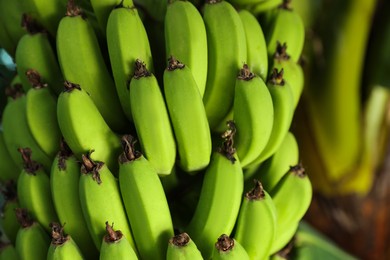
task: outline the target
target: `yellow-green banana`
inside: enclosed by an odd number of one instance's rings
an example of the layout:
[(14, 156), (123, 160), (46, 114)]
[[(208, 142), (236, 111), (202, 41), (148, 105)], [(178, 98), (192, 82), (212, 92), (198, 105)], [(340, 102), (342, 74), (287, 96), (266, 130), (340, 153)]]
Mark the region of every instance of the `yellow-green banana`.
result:
[(236, 79), (233, 108), (233, 118), (237, 131), (235, 141), (238, 156), (240, 160), (241, 167), (245, 168), (245, 167), (253, 162), (262, 153), (268, 142), (273, 129), (274, 119), (274, 110), (272, 98), (270, 92), (262, 79), (250, 70), (248, 65), (244, 64), (239, 74)]
[(268, 0), (257, 3), (258, 4), (248, 5), (246, 8), (252, 13), (257, 16), (268, 12), (273, 10), (283, 3), (284, 0)]
[(80, 249), (76, 243), (71, 236), (64, 233), (63, 227), (58, 223), (54, 222), (50, 225), (52, 230), (51, 235), (52, 239), (47, 253), (47, 260), (81, 260), (85, 259)]
[(3, 260), (18, 260), (19, 258), (19, 257), (13, 243), (5, 243), (1, 241), (0, 242), (0, 259)]
[(147, 33), (142, 21), (139, 16), (137, 9), (132, 6), (125, 5), (123, 3), (115, 9), (113, 9), (108, 18), (107, 27), (107, 41), (110, 60), (117, 93), (123, 110), (128, 119), (132, 119), (131, 107), (129, 97), (129, 85), (135, 70), (135, 61), (138, 59), (144, 61), (148, 70), (153, 71), (153, 63), (152, 56)]
[(283, 233), (277, 233), (272, 245), (270, 252), (270, 254), (274, 255), (281, 251), (288, 246), (293, 239), (297, 231), (299, 224), (300, 223), (290, 223), (283, 231)]
[(113, 132), (104, 120), (98, 109), (95, 105), (90, 95), (78, 85), (69, 82), (65, 82), (65, 91), (60, 94), (57, 103), (57, 116), (60, 129), (63, 136), (66, 142), (78, 159), (81, 159), (81, 155), (93, 150), (92, 158), (100, 161), (104, 161), (111, 170), (115, 171), (118, 167), (117, 159), (120, 153), (121, 144), (120, 137)]
[(56, 157), (54, 158), (50, 175), (50, 180), (51, 194), (53, 199), (53, 203), (59, 219), (60, 223), (65, 224), (64, 229), (67, 234), (69, 234), (79, 247), (85, 257), (93, 259), (98, 257), (98, 252), (94, 244), (83, 215), (80, 199), (79, 192), (80, 164), (67, 145), (63, 140), (60, 146), (61, 148)]
[(264, 190), (259, 180), (254, 180), (255, 186), (250, 191), (246, 193), (242, 202), (235, 229), (234, 238), (237, 241), (243, 246), (251, 259), (266, 259), (269, 255), (275, 236), (276, 231), (277, 215), (275, 206), (271, 197), (266, 190)]
[(231, 260), (238, 259), (247, 260), (251, 259), (248, 254), (244, 248), (238, 241), (233, 238), (230, 238), (228, 235), (224, 234), (220, 236), (219, 236), (216, 243), (215, 242), (215, 247), (214, 247), (211, 259), (214, 260)]
[(56, 40), (57, 52), (61, 69), (65, 79), (72, 82), (79, 84), (89, 93), (93, 101), (106, 122), (114, 131), (121, 132), (126, 132), (129, 128), (129, 124), (121, 107), (118, 96), (115, 90), (115, 84), (106, 65), (95, 34), (91, 25), (83, 16), (79, 7), (72, 4), (68, 4), (67, 16), (62, 18), (58, 27)]
[(181, 233), (179, 234), (174, 236), (169, 240), (166, 258), (168, 260), (202, 260), (203, 258), (200, 251), (198, 249), (187, 233)]
[(58, 221), (57, 213), (56, 213), (53, 202), (51, 192), (49, 176), (42, 168), (40, 164), (32, 160), (31, 155), (34, 152), (28, 148), (21, 148), (19, 150), (24, 161), (24, 167), (18, 179), (17, 186), (18, 199), (22, 208), (26, 208), (33, 218), (42, 225), (43, 228), (50, 232), (50, 223), (54, 221)]
[(231, 121), (230, 128), (224, 134), (224, 141), (219, 151), (214, 151), (210, 163), (205, 172), (199, 200), (192, 218), (186, 229), (185, 229), (194, 241), (202, 253), (203, 257), (208, 258), (211, 256), (215, 240), (221, 234), (231, 234), (238, 215), (243, 193), (243, 174), (239, 159), (236, 155), (233, 145), (233, 139), (235, 131)]
[(136, 6), (140, 6), (152, 19), (158, 22), (163, 22), (167, 10), (168, 0), (134, 0), (134, 2)]
[[(236, 6), (240, 7), (244, 7), (250, 5), (254, 5), (260, 3), (268, 2), (270, 0), (226, 0)], [(244, 8), (243, 10), (245, 10)]]
[(164, 22), (166, 57), (174, 56), (175, 57), (190, 68), (201, 95), (203, 97), (206, 85), (208, 63), (207, 58), (208, 51), (207, 46), (207, 38), (205, 26), (202, 16), (196, 7), (190, 1), (172, 1), (168, 6)]
[(206, 112), (210, 127), (212, 129), (216, 128), (230, 111), (233, 105), (234, 94), (235, 78), (243, 64), (247, 59), (247, 52), (245, 34), (244, 28), (238, 13), (230, 3), (222, 0), (208, 0), (204, 6), (203, 11), (203, 18), (206, 26), (208, 53), (208, 72), (205, 91), (203, 99)]
[(120, 230), (114, 230), (112, 226), (106, 221), (106, 234), (103, 239), (100, 251), (99, 259), (101, 260), (120, 259), (137, 260), (138, 258), (136, 253), (133, 248), (129, 242)]
[(210, 163), (211, 147), (211, 135), (204, 105), (198, 88), (191, 72), (189, 68), (174, 57), (170, 57), (168, 66), (163, 75), (165, 98), (175, 137), (178, 149), (179, 163), (183, 170), (190, 172), (203, 169)]
[(0, 169), (0, 182), (5, 182), (11, 180), (12, 180), (16, 181), (20, 173), (21, 167), (21, 165), (16, 164), (7, 148), (4, 138), (4, 134), (2, 129), (0, 129), (0, 162), (1, 160)]
[(119, 158), (119, 180), (120, 190), (136, 245), (141, 258), (148, 259), (166, 259), (167, 244), (169, 240), (173, 235), (173, 226), (170, 212), (164, 190), (157, 172), (149, 161), (139, 152), (135, 150), (135, 144), (136, 140), (130, 135), (124, 135), (122, 139), (123, 152)]
[(7, 181), (2, 188), (1, 192), (4, 199), (1, 209), (0, 216), (0, 226), (5, 235), (11, 243), (15, 243), (17, 233), (20, 226), (15, 215), (15, 209), (20, 207), (20, 205), (17, 197), (16, 184), (14, 181)]
[(79, 188), (80, 200), (83, 214), (94, 243), (97, 249), (100, 250), (103, 238), (106, 231), (105, 222), (114, 223), (117, 228), (120, 229), (135, 251), (136, 249), (130, 227), (127, 218), (125, 208), (122, 202), (118, 181), (107, 167), (105, 163), (99, 161), (95, 161), (90, 158), (90, 154), (84, 155), (83, 153), (82, 160), (81, 173), (79, 183)]
[(164, 98), (161, 90), (155, 76), (147, 70), (146, 65), (143, 61), (137, 59), (135, 63), (135, 71), (130, 83), (130, 101), (132, 116), (135, 127), (143, 153), (147, 159), (153, 166), (160, 175), (166, 175), (170, 174), (174, 166), (176, 158), (176, 143)]

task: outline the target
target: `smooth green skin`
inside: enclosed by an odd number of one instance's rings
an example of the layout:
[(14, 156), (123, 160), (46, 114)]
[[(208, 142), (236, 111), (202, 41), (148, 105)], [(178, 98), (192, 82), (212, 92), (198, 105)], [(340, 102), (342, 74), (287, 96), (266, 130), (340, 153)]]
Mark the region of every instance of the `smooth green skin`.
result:
[(168, 260), (203, 260), (202, 254), (201, 253), (198, 249), (193, 240), (191, 240), (184, 246), (177, 246), (169, 242), (168, 245), (167, 253), (166, 258)]
[(121, 145), (119, 136), (112, 131), (104, 120), (98, 109), (95, 105), (92, 99), (83, 89), (81, 90), (74, 89), (70, 92), (62, 92), (57, 101), (57, 116), (60, 129), (63, 136), (66, 142), (77, 158), (81, 160), (82, 154), (86, 154), (91, 150), (95, 150), (91, 155), (92, 159), (105, 162), (110, 169), (115, 172), (118, 167), (117, 159), (121, 150)]
[(250, 5), (254, 5), (256, 4), (268, 2), (270, 0), (226, 0), (229, 2), (234, 5), (241, 6)]
[(119, 182), (121, 194), (134, 238), (140, 257), (144, 259), (165, 259), (168, 241), (174, 234), (172, 220), (166, 196), (163, 187), (156, 171), (151, 164), (145, 157), (141, 156), (135, 160), (124, 163), (120, 163), (119, 176)]
[(80, 249), (73, 239), (70, 237), (66, 242), (60, 245), (55, 245), (51, 243), (47, 253), (47, 260), (81, 260), (85, 259)]
[(275, 239), (270, 250), (270, 255), (274, 254), (278, 252), (282, 249), (289, 243), (296, 233), (298, 228), (298, 223), (294, 223), (290, 222), (288, 227), (286, 227), (283, 231), (283, 233), (278, 233), (278, 231), (277, 231)]
[(50, 179), (51, 194), (53, 199), (53, 203), (59, 219), (60, 223), (65, 223), (64, 228), (65, 233), (70, 235), (80, 248), (83, 254), (84, 255), (89, 258), (94, 259), (98, 257), (98, 252), (96, 249), (84, 218), (79, 195), (80, 164), (74, 156), (63, 158), (65, 166), (65, 168), (59, 168), (59, 157), (58, 155), (54, 158), (51, 170)]
[(219, 152), (214, 152), (209, 165), (205, 173), (198, 203), (193, 216), (186, 230), (201, 252), (204, 258), (210, 258), (216, 241), (219, 236), (223, 234), (230, 235), (236, 222), (242, 200), (243, 188), (243, 174), (241, 166), (237, 156), (234, 164)]
[(131, 245), (125, 237), (120, 238), (122, 239), (110, 243), (106, 242), (103, 238), (103, 240), (100, 251), (99, 260), (123, 259), (132, 260), (138, 260), (137, 254), (135, 252)]
[(167, 9), (168, 1), (154, 0), (134, 0), (135, 5), (138, 6), (142, 6), (146, 13), (148, 13), (151, 17), (152, 19), (158, 22), (163, 22)]
[(16, 181), (19, 175), (21, 170), (21, 166), (17, 165), (14, 161), (6, 146), (6, 143), (5, 143), (3, 130), (0, 130), (0, 162), (1, 160), (0, 169), (0, 180), (1, 182), (5, 182), (9, 180), (14, 180)]
[(256, 4), (250, 5), (249, 4), (246, 8), (252, 12), (250, 13), (252, 13), (257, 16), (273, 9), (278, 8), (276, 7), (283, 3), (283, 0), (266, 0), (268, 1), (263, 1)]
[(166, 57), (174, 56), (181, 62), (187, 65), (190, 69), (196, 82), (202, 97), (203, 97), (205, 91), (206, 85), (208, 62), (207, 36), (204, 22), (202, 16), (196, 7), (190, 1), (174, 1), (168, 5), (167, 11), (164, 22)]
[(97, 38), (92, 27), (87, 20), (85, 20), (80, 16), (69, 17), (65, 16), (60, 22), (57, 33), (56, 41), (57, 45), (57, 52), (60, 66), (65, 79), (73, 83), (79, 84), (85, 91), (89, 93), (93, 101), (107, 123), (114, 131), (121, 132), (125, 132), (129, 130), (130, 125), (121, 107), (118, 96), (115, 90), (115, 84), (107, 68), (99, 46)]
[(284, 9), (278, 9), (276, 13), (273, 15), (269, 30), (265, 34), (269, 58), (272, 58), (277, 46), (277, 42), (286, 43), (288, 48), (288, 52), (292, 61), (297, 62), (301, 55), (304, 43), (305, 37), (305, 28), (303, 22), (301, 18), (296, 12)]
[(179, 159), (179, 164), (182, 169), (189, 172), (203, 169), (210, 163), (211, 147), (211, 135), (205, 109), (202, 100), (199, 90), (189, 68), (186, 66), (182, 69), (178, 69), (171, 71), (165, 70), (163, 75), (165, 99), (174, 133), (178, 150)]
[(52, 94), (48, 87), (39, 89), (31, 88), (26, 95), (26, 119), (31, 133), (37, 143), (43, 152), (52, 159), (54, 158), (59, 148), (60, 141), (62, 136), (58, 123), (56, 109), (57, 111), (57, 99)]
[(132, 78), (134, 73), (136, 59), (139, 59), (145, 62), (146, 67), (149, 71), (153, 71), (153, 61), (147, 33), (136, 9), (122, 7), (113, 10), (108, 18), (107, 27), (107, 45), (117, 93), (123, 110), (127, 118), (131, 121), (132, 117), (131, 107), (129, 97), (129, 82)]
[(171, 173), (175, 163), (176, 157), (176, 143), (164, 98), (155, 76), (153, 75), (146, 77), (142, 77), (138, 79), (134, 78), (131, 80), (130, 87), (130, 101), (133, 120), (141, 147), (144, 155), (160, 175), (167, 175)]
[(250, 259), (266, 259), (269, 255), (272, 244), (275, 237), (277, 218), (276, 209), (271, 197), (265, 190), (265, 196), (263, 199), (253, 200), (244, 197), (240, 209), (235, 230), (234, 239), (238, 241), (244, 248), (250, 257)]
[(31, 84), (28, 79), (25, 73), (26, 73), (28, 69), (34, 69), (40, 74), (42, 83), (47, 83), (49, 88), (58, 96), (63, 89), (63, 76), (57, 60), (55, 51), (50, 44), (47, 33), (37, 33), (35, 34), (25, 34), (18, 43), (15, 55), (15, 61), (17, 65), (18, 74), (23, 85), (23, 88), (26, 92), (31, 88)]
[(205, 92), (203, 100), (211, 130), (217, 127), (229, 112), (233, 104), (234, 94), (235, 78), (243, 64), (247, 59), (247, 51), (244, 27), (238, 14), (231, 4), (225, 1), (223, 1), (213, 4), (204, 4), (203, 17), (206, 28), (208, 52), (208, 73)]
[(15, 245), (15, 248), (19, 257), (19, 259), (28, 260), (42, 259), (46, 259), (49, 247), (50, 247), (50, 238), (44, 229), (38, 222), (33, 222), (32, 226), (24, 228), (20, 228), (17, 234)]
[(15, 213), (15, 208), (20, 208), (20, 205), (17, 199), (13, 199), (15, 200), (9, 200), (4, 202), (2, 206), (0, 217), (0, 225), (2, 230), (11, 243), (15, 244), (17, 232), (18, 232), (20, 225), (18, 221), (17, 220)]
[(8, 245), (0, 249), (0, 259), (9, 260), (19, 260), (19, 257), (15, 248), (13, 244), (8, 244)]
[(233, 117), (237, 130), (234, 143), (236, 147), (237, 154), (240, 159), (241, 166), (244, 168), (258, 158), (266, 146), (273, 130), (274, 118), (274, 109), (271, 95), (265, 83), (260, 77), (256, 76), (250, 80), (236, 79), (233, 112)]
[(17, 183), (17, 190), (19, 202), (22, 208), (26, 208), (31, 215), (47, 232), (51, 233), (50, 222), (58, 222), (58, 217), (56, 212), (54, 206), (51, 193), (49, 176), (41, 168), (32, 174), (22, 170)]
[(248, 254), (244, 248), (240, 243), (235, 240), (234, 241), (234, 246), (231, 250), (226, 252), (220, 251), (217, 250), (215, 246), (213, 249), (213, 253), (211, 259), (214, 260), (233, 260), (238, 259), (247, 260), (251, 259)]
[(238, 12), (243, 25), (245, 31), (247, 50), (247, 63), (250, 70), (265, 81), (267, 80), (268, 70), (268, 58), (267, 47), (264, 34), (260, 24), (257, 19), (252, 13), (245, 9), (243, 9)]
[(124, 236), (128, 239), (134, 250), (136, 250), (135, 243), (130, 228), (124, 206), (121, 196), (118, 181), (104, 164), (99, 172), (102, 183), (100, 185), (93, 179), (91, 174), (81, 174), (79, 182), (79, 193), (81, 205), (84, 217), (96, 248), (100, 250), (103, 237), (106, 233), (106, 220), (110, 223), (114, 223), (116, 229), (121, 230)]
[(4, 139), (5, 143), (10, 155), (16, 164), (21, 168), (23, 164), (21, 154), (18, 152), (18, 148), (24, 148), (29, 147), (32, 151), (32, 159), (42, 164), (46, 170), (49, 170), (51, 166), (51, 160), (41, 149), (37, 143), (34, 139), (29, 129), (26, 118), (26, 96), (24, 95), (14, 100), (9, 100), (3, 112), (2, 120), (3, 134)]

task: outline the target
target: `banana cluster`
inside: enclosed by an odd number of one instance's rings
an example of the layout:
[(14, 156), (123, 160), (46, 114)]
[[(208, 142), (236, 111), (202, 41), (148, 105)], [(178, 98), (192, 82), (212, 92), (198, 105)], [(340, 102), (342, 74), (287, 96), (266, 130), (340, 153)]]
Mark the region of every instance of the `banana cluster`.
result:
[[(283, 249), (294, 236), (312, 198), (312, 185), (300, 161), (297, 141), (290, 129), (294, 113), (303, 89), (303, 72), (299, 62), (305, 34), (300, 16), (289, 8), (289, 1), (260, 0), (254, 1), (176, 1), (88, 0), (50, 1), (50, 6), (43, 0), (15, 1), (0, 10), (0, 44), (14, 59), (18, 71), (6, 91), (8, 101), (2, 114), (0, 137), (0, 178), (6, 200), (2, 209), (0, 223), (8, 241), (0, 250), (0, 259), (41, 259), (266, 259)], [(11, 22), (16, 16), (22, 20), (23, 27)]]

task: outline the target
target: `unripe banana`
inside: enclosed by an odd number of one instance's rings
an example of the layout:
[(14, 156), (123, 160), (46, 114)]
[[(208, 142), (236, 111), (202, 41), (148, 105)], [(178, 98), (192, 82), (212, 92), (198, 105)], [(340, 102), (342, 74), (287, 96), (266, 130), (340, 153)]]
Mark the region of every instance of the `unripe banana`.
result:
[(17, 188), (18, 197), (21, 207), (27, 209), (33, 218), (37, 220), (49, 233), (50, 231), (50, 223), (54, 221), (58, 221), (58, 219), (54, 206), (51, 193), (49, 176), (42, 168), (40, 164), (32, 160), (31, 155), (32, 151), (28, 148), (21, 148), (19, 150), (24, 161), (24, 167), (18, 179)]
[(248, 65), (244, 64), (239, 74), (236, 79), (233, 110), (233, 118), (237, 131), (235, 142), (237, 151), (237, 155), (240, 159), (240, 163), (243, 168), (252, 163), (262, 153), (268, 142), (273, 128), (274, 120), (274, 110), (272, 98), (270, 92), (262, 79), (250, 71)]
[(83, 215), (80, 199), (79, 192), (80, 164), (67, 145), (63, 140), (60, 144), (61, 148), (56, 157), (54, 158), (51, 170), (50, 179), (51, 192), (54, 206), (60, 222), (65, 224), (64, 228), (66, 233), (69, 234), (80, 248), (84, 256), (91, 259), (94, 259), (98, 257), (98, 252), (94, 244)]
[[(250, 5), (254, 5), (260, 3), (268, 2), (270, 0), (227, 0), (227, 1), (236, 6), (241, 7)], [(243, 10), (245, 10), (244, 8)]]
[(233, 146), (233, 138), (235, 131), (232, 121), (229, 123), (230, 129), (224, 133), (224, 140), (221, 148), (217, 151), (213, 152), (211, 160), (205, 172), (199, 199), (195, 212), (191, 220), (186, 229), (188, 233), (195, 242), (202, 253), (203, 257), (208, 259), (211, 256), (216, 237), (220, 236), (220, 234), (231, 234), (238, 215), (243, 193), (243, 172)]
[(263, 31), (256, 17), (252, 13), (245, 9), (243, 9), (238, 12), (244, 28), (246, 38), (247, 54), (247, 63), (251, 71), (255, 74), (263, 79), (263, 81), (267, 81), (268, 69), (268, 56), (266, 43)]
[(143, 153), (147, 159), (153, 166), (159, 174), (164, 175), (170, 174), (174, 166), (176, 157), (176, 143), (164, 98), (155, 76), (147, 70), (146, 66), (142, 61), (137, 59), (135, 63), (136, 69), (130, 83), (130, 103), (133, 120)]
[(168, 6), (164, 22), (166, 57), (174, 56), (175, 57), (190, 68), (201, 95), (203, 97), (206, 85), (208, 63), (207, 58), (208, 49), (207, 48), (207, 38), (205, 26), (202, 16), (196, 7), (190, 1), (172, 1)]
[(129, 85), (135, 70), (135, 66), (134, 65), (137, 58), (145, 62), (148, 70), (153, 71), (153, 61), (147, 33), (137, 11), (133, 6), (122, 4), (113, 10), (108, 18), (107, 27), (107, 42), (111, 65), (117, 93), (123, 110), (128, 119), (132, 119), (132, 116), (129, 97)]
[(174, 236), (169, 240), (166, 258), (168, 260), (202, 260), (203, 258), (200, 251), (198, 249), (187, 233), (181, 233), (179, 234)]
[(101, 260), (120, 259), (137, 260), (138, 258), (136, 253), (133, 248), (129, 242), (120, 230), (114, 230), (112, 225), (111, 227), (106, 221), (106, 230), (107, 232), (103, 239), (100, 251), (99, 259)]
[(298, 229), (299, 223), (290, 223), (283, 231), (282, 233), (277, 232), (271, 248), (270, 250), (270, 254), (275, 254), (287, 247), (289, 247), (289, 243), (294, 240), (293, 239)]
[(125, 135), (122, 139), (122, 144), (124, 152), (119, 156), (119, 180), (120, 190), (136, 245), (141, 258), (146, 259), (165, 259), (168, 241), (173, 235), (173, 226), (170, 211), (163, 187), (156, 171), (151, 163), (141, 154), (135, 150), (135, 139), (129, 135)]
[(259, 3), (248, 6), (247, 5), (248, 10), (256, 16), (266, 13), (270, 11), (272, 12), (276, 8), (284, 2), (284, 0), (267, 0), (265, 1), (259, 2)]
[(251, 259), (266, 259), (269, 255), (275, 236), (277, 219), (277, 215), (275, 206), (271, 197), (263, 188), (259, 180), (255, 180), (255, 185), (253, 189), (246, 193), (242, 202), (235, 229), (234, 239), (242, 245)]
[(0, 259), (3, 260), (18, 260), (19, 258), (19, 257), (15, 248), (13, 244), (11, 243), (5, 243), (1, 241), (0, 244)]
[(2, 129), (0, 129), (0, 162), (1, 160), (0, 169), (0, 182), (5, 182), (11, 180), (12, 180), (16, 181), (20, 173), (21, 168), (20, 166), (16, 164), (6, 146), (6, 144), (4, 138), (4, 134)]
[(46, 259), (48, 250), (50, 245), (50, 238), (43, 227), (37, 222), (32, 219), (28, 214), (27, 209), (21, 208), (17, 208), (16, 211), (16, 215), (21, 226), (17, 234), (15, 245), (16, 250), (20, 259), (25, 260)]
[(129, 128), (129, 124), (120, 105), (118, 96), (115, 90), (115, 85), (107, 68), (99, 46), (98, 41), (92, 27), (87, 20), (84, 19), (80, 9), (73, 4), (68, 4), (67, 16), (62, 18), (58, 27), (56, 40), (59, 63), (64, 76), (66, 80), (79, 84), (89, 93), (93, 101), (106, 122), (114, 130), (120, 132), (126, 132)]
[(150, 17), (154, 20), (158, 22), (163, 22), (167, 10), (168, 0), (134, 0), (135, 5), (138, 6), (142, 7)]
[(1, 189), (2, 197), (4, 198), (4, 202), (2, 204), (0, 215), (0, 224), (1, 230), (12, 244), (15, 244), (16, 236), (20, 226), (15, 215), (15, 209), (20, 207), (20, 205), (17, 197), (16, 184), (13, 180), (7, 181)]
[(65, 91), (60, 94), (57, 103), (57, 116), (60, 129), (66, 142), (79, 160), (83, 154), (93, 150), (92, 158), (96, 160), (104, 161), (111, 170), (115, 171), (118, 167), (117, 159), (120, 153), (120, 138), (110, 128), (104, 120), (98, 109), (95, 105), (92, 99), (87, 92), (80, 88), (80, 86), (69, 82), (65, 82)]
[(214, 260), (232, 260), (236, 259), (249, 260), (250, 258), (248, 254), (242, 245), (236, 240), (232, 238), (225, 234), (222, 234), (218, 239), (215, 245), (211, 259)]
[(208, 72), (205, 93), (203, 98), (209, 124), (211, 129), (216, 128), (221, 122), (231, 109), (233, 104), (234, 94), (235, 78), (243, 64), (247, 59), (247, 53), (245, 33), (240, 17), (237, 12), (231, 4), (222, 0), (208, 0), (204, 6), (203, 17), (206, 27), (208, 51)]
[(108, 221), (115, 224), (116, 227), (121, 231), (132, 246), (135, 251), (136, 249), (133, 238), (127, 218), (126, 213), (121, 196), (118, 181), (103, 162), (94, 161), (90, 158), (90, 154), (84, 155), (82, 157), (83, 163), (81, 167), (81, 172), (79, 186), (80, 201), (84, 217), (96, 248), (100, 250), (103, 238), (106, 231), (105, 226), (105, 222)]
[(63, 226), (58, 223), (52, 222), (51, 227), (52, 231), (51, 232), (52, 240), (49, 247), (47, 254), (47, 260), (83, 260), (84, 258), (81, 251), (78, 246), (75, 242), (70, 235), (64, 234)]
[(163, 75), (165, 98), (174, 133), (176, 138), (177, 148), (178, 146), (179, 163), (182, 169), (189, 172), (203, 169), (210, 163), (211, 145), (211, 135), (205, 109), (202, 100), (200, 93), (192, 74), (189, 68), (174, 57), (170, 57), (168, 66)]

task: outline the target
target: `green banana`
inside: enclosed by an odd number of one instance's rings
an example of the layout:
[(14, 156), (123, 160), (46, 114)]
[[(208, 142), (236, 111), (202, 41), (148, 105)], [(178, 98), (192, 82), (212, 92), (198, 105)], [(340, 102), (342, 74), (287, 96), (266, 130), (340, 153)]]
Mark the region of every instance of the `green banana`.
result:
[(218, 239), (215, 245), (211, 259), (216, 260), (229, 260), (238, 259), (247, 260), (251, 259), (246, 251), (242, 245), (236, 240), (232, 238), (225, 234), (224, 234), (217, 238)]
[(298, 229), (299, 223), (290, 223), (290, 225), (286, 227), (283, 231), (284, 232), (279, 234), (278, 231), (276, 235), (276, 236), (271, 248), (270, 253), (272, 255), (279, 254), (281, 250), (282, 252), (286, 247), (288, 248), (290, 247), (290, 243), (294, 241), (294, 237)]
[(60, 94), (57, 101), (57, 116), (60, 129), (63, 136), (66, 142), (79, 160), (83, 154), (93, 150), (92, 158), (96, 160), (104, 161), (111, 170), (115, 171), (118, 167), (117, 159), (120, 153), (120, 137), (113, 132), (104, 120), (98, 109), (95, 105), (92, 99), (87, 92), (79, 87), (81, 86), (65, 81), (65, 91)]
[(269, 11), (272, 11), (284, 2), (284, 0), (268, 0), (260, 2), (259, 3), (247, 6), (248, 10), (256, 16), (257, 16), (261, 15)]
[(268, 56), (266, 43), (264, 34), (261, 26), (254, 15), (250, 11), (243, 9), (238, 12), (243, 25), (245, 31), (247, 50), (247, 62), (250, 70), (255, 74), (263, 79), (263, 81), (267, 81), (268, 71)]
[(16, 184), (14, 181), (7, 181), (2, 188), (1, 192), (4, 199), (4, 201), (2, 204), (0, 215), (0, 226), (2, 231), (10, 242), (13, 244), (15, 243), (17, 233), (20, 226), (15, 215), (15, 209), (20, 207), (20, 205), (17, 197)]
[(206, 112), (210, 127), (213, 131), (219, 125), (232, 108), (234, 95), (235, 78), (243, 64), (247, 59), (247, 52), (245, 34), (244, 28), (239, 15), (232, 5), (226, 1), (216, 0), (208, 0), (203, 8), (203, 17), (206, 28), (208, 52), (208, 72), (205, 91), (203, 99)]
[(5, 182), (11, 180), (12, 180), (16, 181), (20, 173), (21, 167), (18, 165), (16, 163), (11, 156), (11, 155), (7, 148), (4, 137), (4, 133), (2, 129), (0, 129), (0, 159), (2, 163), (0, 165), (0, 182)]
[(167, 11), (168, 0), (134, 0), (134, 4), (137, 6), (141, 7), (152, 19), (158, 22), (163, 22), (164, 20), (165, 15)]
[(203, 258), (200, 251), (198, 249), (187, 233), (181, 233), (179, 234), (174, 236), (169, 240), (166, 258), (168, 260), (202, 260)]
[(83, 215), (79, 194), (80, 164), (63, 139), (60, 144), (61, 148), (56, 157), (54, 158), (50, 174), (50, 180), (51, 194), (53, 199), (53, 203), (59, 219), (60, 223), (65, 223), (64, 229), (67, 234), (69, 234), (80, 248), (84, 256), (93, 259), (98, 257), (98, 252), (93, 242)]
[(125, 5), (123, 3), (113, 10), (108, 18), (107, 27), (107, 40), (108, 50), (116, 88), (122, 108), (127, 118), (131, 121), (132, 117), (129, 95), (129, 85), (135, 70), (134, 64), (137, 59), (143, 60), (146, 64), (148, 70), (153, 71), (153, 61), (147, 33), (142, 21), (139, 16), (137, 9), (132, 6)]
[(174, 56), (175, 57), (190, 68), (201, 95), (203, 97), (206, 85), (208, 62), (207, 61), (208, 54), (207, 43), (207, 38), (205, 26), (202, 16), (196, 7), (190, 1), (172, 1), (168, 6), (164, 22), (166, 57)]
[(82, 210), (89, 231), (92, 237), (94, 243), (97, 249), (100, 250), (102, 244), (102, 240), (105, 234), (105, 222), (108, 221), (114, 223), (117, 228), (121, 230), (123, 234), (130, 243), (135, 251), (136, 248), (127, 218), (125, 208), (122, 202), (119, 185), (117, 180), (104, 163), (99, 161), (94, 161), (90, 158), (90, 154), (84, 155), (83, 153), (82, 160), (81, 173), (79, 183), (79, 193)]
[(234, 135), (235, 131), (233, 122), (230, 122), (228, 130), (224, 134), (224, 141), (219, 151), (214, 151), (212, 155), (210, 163), (205, 172), (199, 200), (192, 218), (186, 230), (191, 237), (193, 239), (205, 258), (209, 258), (212, 254), (215, 238), (223, 234), (231, 234), (238, 215), (243, 191), (243, 174), (239, 159), (236, 155), (233, 145), (234, 141)]
[(37, 222), (32, 219), (29, 215), (27, 209), (23, 208), (18, 208), (14, 211), (21, 226), (18, 231), (15, 244), (15, 248), (20, 259), (26, 260), (43, 259), (47, 259), (47, 254), (50, 244), (50, 238), (43, 227)]
[(236, 79), (233, 109), (233, 118), (237, 131), (235, 142), (237, 151), (237, 155), (240, 159), (240, 163), (243, 168), (252, 163), (262, 153), (268, 142), (273, 129), (274, 119), (274, 110), (272, 98), (270, 92), (262, 79), (249, 70), (249, 66), (245, 63)]
[(54, 206), (51, 193), (49, 176), (42, 168), (40, 164), (35, 161), (31, 158), (32, 151), (28, 148), (20, 148), (19, 150), (24, 162), (24, 168), (20, 174), (17, 184), (17, 193), (21, 208), (26, 208), (34, 219), (45, 229), (50, 233), (50, 223), (54, 221), (59, 221)]
[(79, 7), (72, 4), (68, 4), (67, 16), (62, 18), (58, 27), (56, 41), (57, 51), (60, 67), (66, 80), (79, 84), (90, 94), (91, 98), (107, 123), (114, 131), (120, 132), (124, 132), (128, 131), (130, 125), (127, 120), (121, 107), (118, 96), (115, 90), (115, 84), (106, 65), (99, 46), (97, 38), (88, 20), (85, 20)]
[(78, 246), (75, 242), (70, 235), (64, 234), (63, 226), (58, 223), (52, 222), (51, 227), (52, 231), (51, 232), (52, 239), (47, 253), (47, 260), (55, 260), (59, 259), (64, 260), (81, 260), (85, 259), (81, 251)]
[(120, 230), (114, 230), (112, 225), (111, 227), (106, 221), (106, 234), (103, 239), (100, 251), (99, 259), (101, 260), (120, 259), (137, 260), (138, 258), (136, 253), (133, 248), (129, 242)]
[(168, 241), (173, 235), (173, 226), (170, 211), (163, 187), (156, 171), (151, 163), (139, 152), (135, 150), (135, 144), (136, 140), (130, 135), (124, 135), (122, 139), (123, 152), (119, 158), (119, 180), (120, 190), (136, 245), (141, 258), (148, 259), (165, 259)]
[(211, 135), (205, 109), (202, 100), (200, 93), (192, 74), (189, 68), (174, 57), (170, 57), (168, 66), (163, 75), (165, 99), (175, 136), (178, 149), (179, 163), (183, 170), (190, 172), (203, 169), (210, 163), (211, 145)]
[(143, 153), (147, 159), (153, 166), (160, 175), (166, 175), (170, 174), (174, 166), (176, 157), (176, 143), (164, 98), (155, 76), (147, 70), (146, 65), (141, 60), (137, 59), (135, 63), (135, 71), (130, 83), (130, 102), (133, 120)]
[(0, 259), (3, 260), (18, 260), (19, 258), (19, 257), (15, 248), (13, 244), (11, 243), (5, 243), (1, 241), (0, 242)]
[[(254, 5), (256, 4), (268, 2), (270, 0), (226, 0), (235, 6), (242, 7), (244, 7), (250, 5)], [(247, 9), (242, 9), (245, 10)]]
[(263, 188), (259, 180), (254, 180), (255, 184), (252, 190), (246, 193), (242, 202), (235, 229), (234, 239), (240, 243), (246, 251), (251, 259), (266, 259), (269, 255), (275, 236), (276, 231), (277, 215), (275, 206), (271, 197)]

